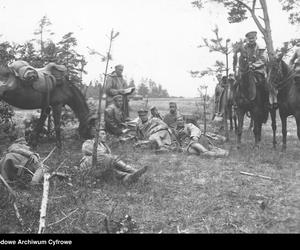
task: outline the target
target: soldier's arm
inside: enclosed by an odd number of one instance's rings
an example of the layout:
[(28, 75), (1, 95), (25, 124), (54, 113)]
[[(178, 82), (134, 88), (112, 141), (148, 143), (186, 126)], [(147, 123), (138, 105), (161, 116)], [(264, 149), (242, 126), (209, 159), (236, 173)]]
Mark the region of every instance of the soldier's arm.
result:
[(110, 75), (109, 77), (108, 75), (106, 84), (106, 88), (105, 92), (107, 96), (113, 96), (119, 94), (118, 90), (114, 89), (113, 86), (113, 79)]
[(267, 61), (267, 54), (265, 49), (259, 49), (258, 56), (256, 60), (253, 64), (255, 67), (259, 67), (265, 65)]

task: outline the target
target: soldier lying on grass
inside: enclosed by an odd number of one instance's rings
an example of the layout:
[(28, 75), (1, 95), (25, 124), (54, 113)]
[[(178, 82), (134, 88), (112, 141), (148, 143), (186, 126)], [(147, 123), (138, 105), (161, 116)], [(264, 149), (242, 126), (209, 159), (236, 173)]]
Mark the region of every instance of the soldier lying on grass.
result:
[(137, 125), (137, 138), (140, 140), (148, 141), (156, 147), (156, 152), (161, 152), (168, 151), (172, 141), (171, 140), (171, 136), (169, 130), (168, 125), (164, 123), (161, 119), (154, 117), (149, 119), (148, 116), (148, 111), (143, 109), (142, 109), (138, 111), (138, 114), (140, 119)]
[(206, 156), (225, 157), (229, 155), (229, 152), (227, 151), (211, 145), (208, 139), (208, 138), (203, 135), (201, 135), (201, 130), (197, 127), (194, 125), (190, 123), (185, 123), (185, 122), (182, 116), (181, 116), (177, 118), (177, 126), (175, 130), (174, 131), (178, 140), (185, 151), (191, 154), (203, 155)]
[[(106, 132), (102, 127), (99, 132), (99, 140), (97, 150), (97, 164), (96, 169), (92, 173), (95, 178), (100, 178), (104, 175), (109, 173), (113, 173), (116, 178), (120, 180), (127, 185), (137, 181), (139, 177), (147, 171), (148, 167), (149, 166), (145, 166), (138, 170), (127, 164), (118, 158), (118, 156), (112, 154), (110, 149), (106, 143)], [(81, 159), (80, 166), (83, 170), (92, 168), (92, 156), (94, 144), (94, 139), (88, 139), (83, 143), (82, 148), (83, 158)], [(95, 134), (97, 130), (93, 129), (92, 133)]]
[(20, 137), (15, 140), (11, 146), (7, 150), (7, 151), (0, 161), (0, 172), (2, 176), (6, 181), (11, 182), (17, 181), (25, 184), (32, 183), (30, 184), (35, 184), (41, 179), (35, 179), (38, 177), (34, 174), (38, 168), (39, 170), (40, 164), (40, 159), (39, 155), (31, 150), (27, 143), (25, 137)]

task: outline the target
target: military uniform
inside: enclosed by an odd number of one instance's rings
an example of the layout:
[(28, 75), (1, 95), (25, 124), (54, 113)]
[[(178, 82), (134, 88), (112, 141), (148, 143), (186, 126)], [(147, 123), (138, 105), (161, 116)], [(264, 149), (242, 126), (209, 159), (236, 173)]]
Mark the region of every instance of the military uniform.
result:
[[(105, 142), (98, 142), (97, 153), (97, 168), (94, 172), (94, 177), (99, 177), (103, 174), (108, 172), (106, 171), (113, 171), (116, 177), (121, 180), (125, 183), (132, 178), (137, 178), (147, 170), (147, 167), (137, 170), (118, 159), (118, 157), (112, 154), (110, 149)], [(92, 166), (92, 156), (94, 144), (94, 139), (89, 139), (84, 142), (82, 146), (82, 150), (83, 156), (80, 162), (80, 166), (81, 170), (89, 170)]]
[[(266, 48), (259, 45), (256, 42), (252, 44), (248, 43), (242, 45), (239, 49), (235, 51), (233, 61), (233, 67), (235, 71), (237, 64), (237, 54), (240, 53), (238, 60), (239, 66), (237, 77), (238, 80), (240, 80), (242, 74), (248, 71), (249, 67), (250, 66), (254, 68), (254, 75), (257, 82), (263, 82), (267, 92), (269, 93), (269, 100), (271, 104), (277, 103), (277, 90), (270, 84), (266, 82), (266, 67), (267, 57)], [(256, 32), (248, 32), (245, 36), (248, 38), (252, 36), (256, 36)]]
[(171, 138), (170, 134), (168, 130), (168, 125), (158, 118), (154, 117), (150, 119), (149, 119), (145, 122), (139, 121), (137, 125), (137, 137), (142, 140), (148, 140), (157, 144), (158, 148), (171, 145)]
[[(124, 79), (123, 76), (118, 76), (116, 72), (112, 72), (111, 74), (107, 76), (106, 87), (106, 107), (110, 105), (113, 101), (113, 96), (121, 94), (120, 91), (121, 90), (128, 88), (127, 83)], [(122, 109), (126, 118), (129, 117), (129, 108), (128, 103), (129, 101), (127, 95), (123, 95), (123, 105)]]
[[(29, 173), (24, 170), (24, 166), (34, 173), (39, 167), (39, 155), (31, 151), (30, 147), (26, 143), (26, 141), (24, 137), (18, 139), (8, 148), (7, 152), (4, 157), (0, 161), (0, 172), (4, 179), (10, 181), (14, 181), (24, 177), (25, 174)], [(31, 175), (29, 179), (26, 178), (26, 181), (31, 181)]]
[(185, 122), (184, 127), (177, 127), (175, 132), (180, 143), (183, 148), (183, 150), (189, 153), (194, 153), (192, 147), (193, 144), (201, 144), (204, 148), (202, 149), (207, 151), (201, 152), (203, 155), (214, 156), (222, 156), (220, 157), (228, 156), (229, 152), (220, 148), (215, 147), (210, 145), (209, 141), (206, 136), (203, 136), (201, 130), (193, 124), (191, 123), (186, 123)]
[(122, 134), (122, 130), (125, 128), (123, 123), (125, 123), (125, 117), (123, 112), (121, 108), (119, 108), (114, 104), (116, 103), (111, 103), (105, 110), (105, 127), (107, 131), (108, 132), (115, 135), (120, 135)]
[(177, 123), (175, 122), (177, 122), (177, 118), (181, 116), (183, 116), (177, 111), (174, 113), (168, 113), (164, 116), (163, 121), (172, 129), (176, 128)]
[(208, 147), (207, 141), (203, 140), (202, 139), (201, 134), (202, 134), (200, 129), (193, 124), (191, 123), (185, 123), (184, 127), (181, 128), (179, 127), (176, 128), (175, 132), (179, 141), (180, 141), (181, 145), (185, 150), (186, 151), (188, 151), (190, 147), (193, 143), (199, 143), (201, 139), (201, 145), (202, 143), (206, 144), (202, 146)]

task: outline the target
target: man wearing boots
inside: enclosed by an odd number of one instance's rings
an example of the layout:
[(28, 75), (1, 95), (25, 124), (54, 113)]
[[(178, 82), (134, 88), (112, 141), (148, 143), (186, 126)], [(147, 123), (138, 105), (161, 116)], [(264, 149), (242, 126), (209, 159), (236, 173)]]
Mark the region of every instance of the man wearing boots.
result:
[(229, 152), (220, 148), (215, 147), (210, 145), (208, 139), (204, 136), (202, 134), (200, 129), (191, 123), (185, 123), (183, 118), (182, 116), (177, 118), (177, 126), (175, 132), (177, 138), (184, 150), (190, 154), (202, 155), (206, 156), (215, 157), (225, 157), (229, 155)]
[(137, 125), (137, 138), (140, 140), (147, 140), (151, 143), (155, 144), (156, 148), (156, 152), (161, 152), (168, 151), (169, 147), (171, 144), (171, 136), (170, 134), (168, 125), (161, 120), (161, 119), (154, 117), (149, 119), (148, 116), (148, 111), (143, 109), (142, 109), (138, 111), (138, 114), (140, 119)]
[[(234, 56), (233, 65), (233, 69), (236, 75), (237, 75), (239, 79), (241, 75), (249, 70), (253, 70), (255, 78), (257, 82), (261, 82), (264, 84), (266, 91), (269, 95), (269, 101), (267, 97), (265, 101), (265, 106), (271, 105), (271, 108), (277, 108), (278, 104), (277, 103), (277, 90), (273, 86), (266, 82), (266, 67), (267, 57), (265, 48), (257, 44), (256, 40), (257, 40), (257, 31), (251, 31), (246, 34), (246, 44), (243, 44), (240, 49), (235, 52)], [(239, 62), (239, 70), (238, 68), (239, 73), (236, 74), (237, 58), (237, 53), (240, 53)]]
[[(97, 150), (97, 167), (93, 172), (94, 178), (100, 178), (105, 174), (109, 172), (113, 173), (117, 179), (121, 180), (122, 184), (128, 185), (138, 180), (140, 176), (146, 172), (149, 166), (145, 166), (137, 170), (131, 166), (127, 164), (118, 158), (118, 156), (112, 154), (111, 150), (106, 143), (106, 132), (102, 127), (99, 132), (99, 140)], [(94, 144), (94, 139), (89, 139), (84, 142), (82, 146), (82, 152), (84, 156), (83, 157), (80, 162), (80, 169), (88, 169), (92, 167), (92, 156)], [(95, 128), (94, 133), (95, 135)]]

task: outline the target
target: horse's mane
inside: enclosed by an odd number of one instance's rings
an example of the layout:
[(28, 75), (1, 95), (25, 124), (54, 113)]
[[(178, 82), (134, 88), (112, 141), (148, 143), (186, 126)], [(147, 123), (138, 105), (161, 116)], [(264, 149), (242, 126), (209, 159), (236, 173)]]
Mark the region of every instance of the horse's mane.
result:
[(69, 81), (68, 79), (67, 81), (68, 83), (72, 92), (73, 92), (74, 96), (76, 96), (77, 99), (82, 101), (82, 104), (80, 105), (83, 105), (85, 109), (89, 110), (89, 108), (86, 101), (85, 102), (85, 98), (83, 94), (77, 86)]

